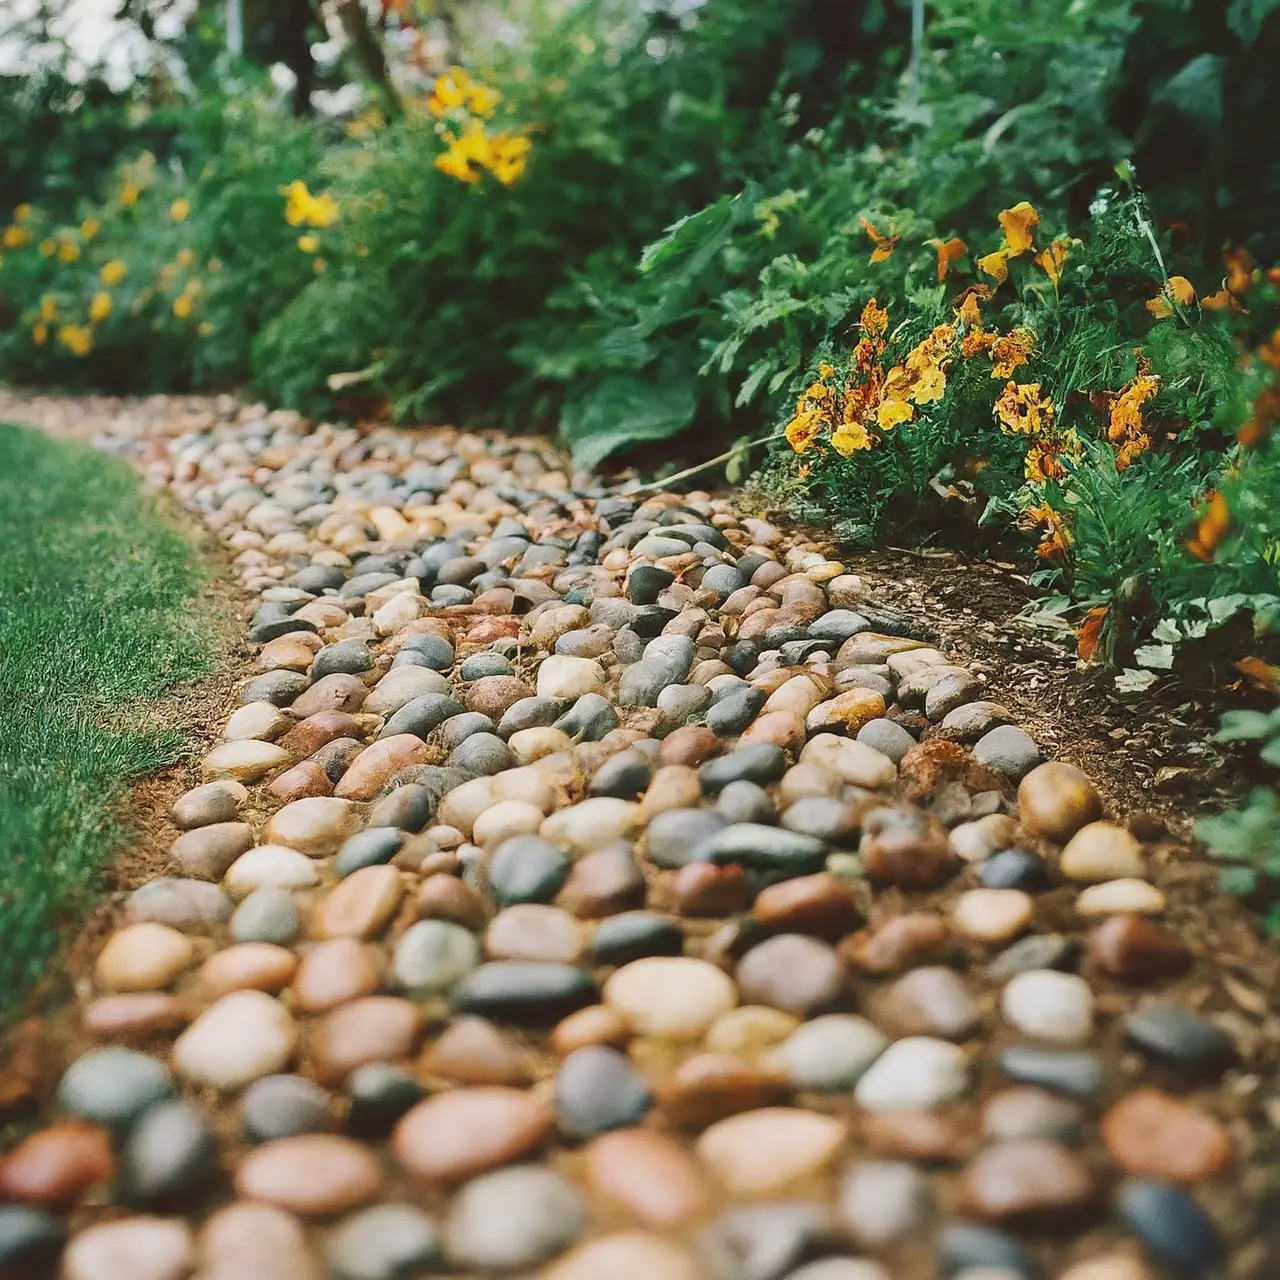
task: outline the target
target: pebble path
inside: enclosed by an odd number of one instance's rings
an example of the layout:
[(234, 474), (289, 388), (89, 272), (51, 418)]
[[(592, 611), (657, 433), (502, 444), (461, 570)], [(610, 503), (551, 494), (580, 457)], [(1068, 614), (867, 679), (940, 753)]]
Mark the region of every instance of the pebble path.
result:
[(84, 1280), (399, 1280), (455, 1275), (583, 1280), (1123, 1280), (1242, 1274), (1238, 1177), (1253, 1136), (1222, 1102), (1242, 1067), (1237, 1038), (1177, 996), (1197, 957), (1163, 919), (1143, 832), (1107, 808), (1089, 777), (1043, 754), (972, 672), (932, 646), (925, 621), (881, 607), (845, 563), (708, 493), (627, 496), (570, 473), (544, 440), (304, 426), (294, 415), (244, 408), (143, 435), (122, 418), (95, 443), (134, 460), (220, 535), (257, 604), (248, 635), (257, 659), (194, 786), (173, 805), (171, 866), (133, 894), (78, 992), (78, 1043), (48, 1116), (0, 1164), (0, 1274)]

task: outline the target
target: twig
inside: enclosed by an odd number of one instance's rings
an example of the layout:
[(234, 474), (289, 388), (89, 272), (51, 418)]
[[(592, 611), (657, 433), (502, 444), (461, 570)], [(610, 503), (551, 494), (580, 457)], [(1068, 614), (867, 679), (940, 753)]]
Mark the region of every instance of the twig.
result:
[(658, 490), (681, 480), (728, 461), (738, 454), (746, 451), (758, 445), (765, 444), (783, 438), (786, 432), (780, 432), (757, 440), (738, 444), (722, 454), (661, 480), (640, 486), (631, 492), (645, 492), (651, 490)]

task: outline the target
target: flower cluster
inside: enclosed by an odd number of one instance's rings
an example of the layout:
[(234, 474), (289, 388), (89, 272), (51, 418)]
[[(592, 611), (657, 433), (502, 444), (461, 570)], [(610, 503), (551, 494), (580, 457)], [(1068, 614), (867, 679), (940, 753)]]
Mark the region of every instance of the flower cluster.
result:
[(955, 352), (956, 328), (951, 325), (938, 326), (903, 358), (902, 362), (886, 369), (883, 360), (886, 350), (887, 313), (873, 297), (864, 307), (860, 321), (861, 337), (851, 353), (848, 375), (841, 377), (834, 366), (826, 362), (819, 367), (819, 378), (801, 394), (794, 414), (784, 433), (794, 452), (803, 453), (826, 437), (834, 451), (844, 457), (875, 447), (881, 438), (874, 431), (887, 432), (916, 418), (916, 407), (940, 401), (946, 389), (946, 369)]
[(460, 66), (437, 78), (426, 107), (439, 122), (438, 130), (447, 147), (434, 161), (435, 167), (447, 175), (469, 184), (478, 183), (486, 171), (504, 186), (511, 186), (524, 174), (532, 144), (528, 136), (521, 132), (488, 132), (485, 123), (503, 100), (500, 92), (475, 80)]

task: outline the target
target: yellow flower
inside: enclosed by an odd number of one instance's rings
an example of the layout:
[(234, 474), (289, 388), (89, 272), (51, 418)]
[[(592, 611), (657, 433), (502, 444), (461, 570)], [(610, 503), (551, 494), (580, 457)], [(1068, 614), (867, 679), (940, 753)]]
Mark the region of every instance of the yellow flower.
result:
[(320, 250), (320, 241), (318, 237), (312, 234), (305, 234), (298, 237), (296, 242), (298, 249), (307, 254), (317, 254)]
[(784, 431), (785, 437), (795, 453), (804, 453), (815, 442), (823, 421), (823, 415), (816, 408), (798, 412), (787, 425)]
[(1009, 334), (997, 338), (991, 348), (991, 356), (993, 363), (992, 378), (1009, 378), (1015, 368), (1027, 364), (1031, 356), (1036, 336), (1033, 331), (1024, 328), (1015, 330)]
[(1, 238), (5, 248), (14, 249), (22, 248), (31, 241), (31, 231), (26, 227), (15, 224), (6, 227)]
[(29, 220), (33, 210), (29, 203), (24, 203), (19, 205), (14, 209), (13, 216), (13, 222), (20, 224), (26, 223)]
[(1159, 389), (1159, 376), (1140, 373), (1123, 388), (1112, 404), (1109, 417), (1108, 438), (1112, 443), (1118, 443), (1124, 436), (1141, 434), (1144, 430), (1141, 407), (1145, 402), (1155, 396)]
[(878, 426), (883, 430), (888, 431), (902, 423), (908, 422), (914, 417), (914, 411), (910, 404), (905, 401), (896, 399), (885, 399), (878, 407), (876, 417)]
[(1051, 400), (1041, 400), (1039, 384), (1019, 384), (1009, 381), (1004, 391), (996, 403), (993, 411), (1002, 428), (1009, 433), (1036, 436), (1046, 435), (1052, 430), (1055, 408)]
[(449, 72), (438, 77), (427, 105), (432, 115), (439, 117), (449, 110), (463, 106), (467, 94), (471, 87), (471, 81), (467, 72), (461, 67), (453, 66)]
[(215, 326), (209, 321), (205, 320), (200, 322), (197, 327), (197, 332), (201, 337), (206, 337), (212, 334), (215, 330)]
[(336, 201), (329, 195), (312, 195), (303, 181), (295, 180), (279, 190), (287, 197), (285, 219), (290, 226), (309, 225), (318, 228), (324, 228), (336, 221), (339, 211)]
[(490, 154), (487, 166), (501, 184), (509, 187), (522, 176), (526, 168), (527, 156), (531, 148), (530, 139), (521, 135), (497, 135), (490, 142)]
[(92, 298), (89, 309), (89, 317), (92, 322), (97, 323), (103, 321), (111, 314), (112, 306), (112, 298), (106, 291), (98, 291)]
[(77, 261), (81, 255), (80, 247), (73, 241), (69, 239), (64, 239), (59, 246), (57, 255), (59, 260), (64, 263), (71, 263)]
[(118, 285), (124, 278), (127, 272), (127, 266), (125, 262), (119, 259), (112, 259), (103, 266), (99, 274), (101, 281), (108, 286)]
[(875, 442), (875, 438), (871, 436), (864, 425), (856, 423), (842, 423), (833, 434), (831, 442), (836, 451), (845, 457), (850, 457), (855, 451), (869, 450)]
[(996, 280), (997, 284), (1004, 283), (1008, 277), (1008, 252), (1004, 250), (998, 250), (977, 260), (977, 265), (980, 271)]
[(469, 161), (453, 148), (435, 157), (433, 166), (446, 175), (468, 183), (475, 183), (479, 181), (480, 173), (472, 168)]
[(43, 346), (47, 342), (48, 336), (48, 328), (46, 323), (42, 320), (35, 323), (31, 332), (33, 343), (38, 346)]
[(173, 314), (180, 319), (188, 318), (192, 314), (194, 307), (194, 302), (190, 296), (184, 293), (174, 300), (172, 307)]
[(194, 264), (195, 258), (194, 252), (189, 248), (182, 248), (177, 254), (175, 260), (180, 267), (187, 268)]
[(313, 273), (318, 274), (322, 273), (327, 268), (327, 264), (323, 258), (317, 257), (312, 259), (312, 267)]
[(1059, 286), (1063, 266), (1069, 255), (1069, 248), (1066, 241), (1056, 240), (1035, 256), (1033, 261), (1044, 270), (1056, 290)]
[(61, 325), (58, 331), (58, 339), (64, 345), (77, 357), (84, 357), (92, 350), (92, 335), (91, 330), (84, 326), (71, 324)]
[(1074, 428), (1069, 428), (1063, 432), (1035, 442), (1024, 459), (1024, 476), (1029, 483), (1044, 483), (1050, 480), (1063, 480), (1069, 474), (1063, 460), (1078, 464), (1083, 456), (1083, 445)]
[(1033, 248), (1033, 234), (1040, 221), (1039, 213), (1027, 202), (1023, 201), (1009, 209), (1002, 210), (998, 216), (1001, 227), (1004, 232), (1009, 255), (1017, 257)]
[(38, 251), (41, 257), (51, 257), (57, 250), (57, 242), (52, 238), (45, 238), (40, 243), (38, 247)]
[(215, 257), (215, 258), (210, 259), (207, 265), (209, 271), (216, 274), (221, 271), (223, 265), (220, 259)]
[(829, 379), (835, 376), (837, 371), (834, 366), (826, 362), (821, 362), (819, 366), (819, 377), (823, 379)]
[(83, 239), (89, 240), (95, 237), (101, 229), (102, 224), (99, 219), (90, 217), (81, 224), (80, 233)]
[(58, 302), (56, 297), (52, 295), (45, 295), (41, 300), (39, 314), (41, 320), (48, 322), (56, 318), (58, 310)]
[(472, 114), (484, 118), (490, 116), (502, 100), (503, 96), (500, 92), (492, 88), (476, 83), (471, 88), (467, 95), (467, 107)]
[(178, 198), (171, 203), (169, 211), (171, 219), (175, 222), (180, 223), (185, 221), (189, 215), (191, 207), (189, 200), (182, 198)]
[(136, 204), (140, 195), (140, 188), (135, 182), (126, 182), (121, 190), (119, 198), (119, 202), (122, 207), (130, 207)]

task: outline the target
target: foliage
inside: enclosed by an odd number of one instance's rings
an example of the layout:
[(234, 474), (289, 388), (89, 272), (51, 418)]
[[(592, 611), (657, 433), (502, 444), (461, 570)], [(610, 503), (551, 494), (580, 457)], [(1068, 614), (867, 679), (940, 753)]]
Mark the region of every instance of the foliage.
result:
[(189, 543), (144, 494), (129, 467), (75, 445), (49, 440), (37, 433), (0, 426), (0, 498), (6, 517), (0, 525), (0, 685), (5, 689), (6, 711), (0, 719), (0, 839), (6, 854), (0, 866), (0, 988), (5, 1006), (15, 1004), (41, 971), (55, 942), (54, 927), (91, 894), (93, 875), (121, 845), (118, 808), (133, 780), (171, 761), (181, 742), (149, 705), (176, 685), (208, 670), (209, 618), (191, 605), (202, 576)]
[(1251, 792), (1244, 807), (1196, 822), (1196, 835), (1225, 864), (1221, 876), (1223, 888), (1236, 895), (1252, 899), (1267, 907), (1263, 925), (1272, 936), (1280, 936), (1280, 792), (1259, 787)]

